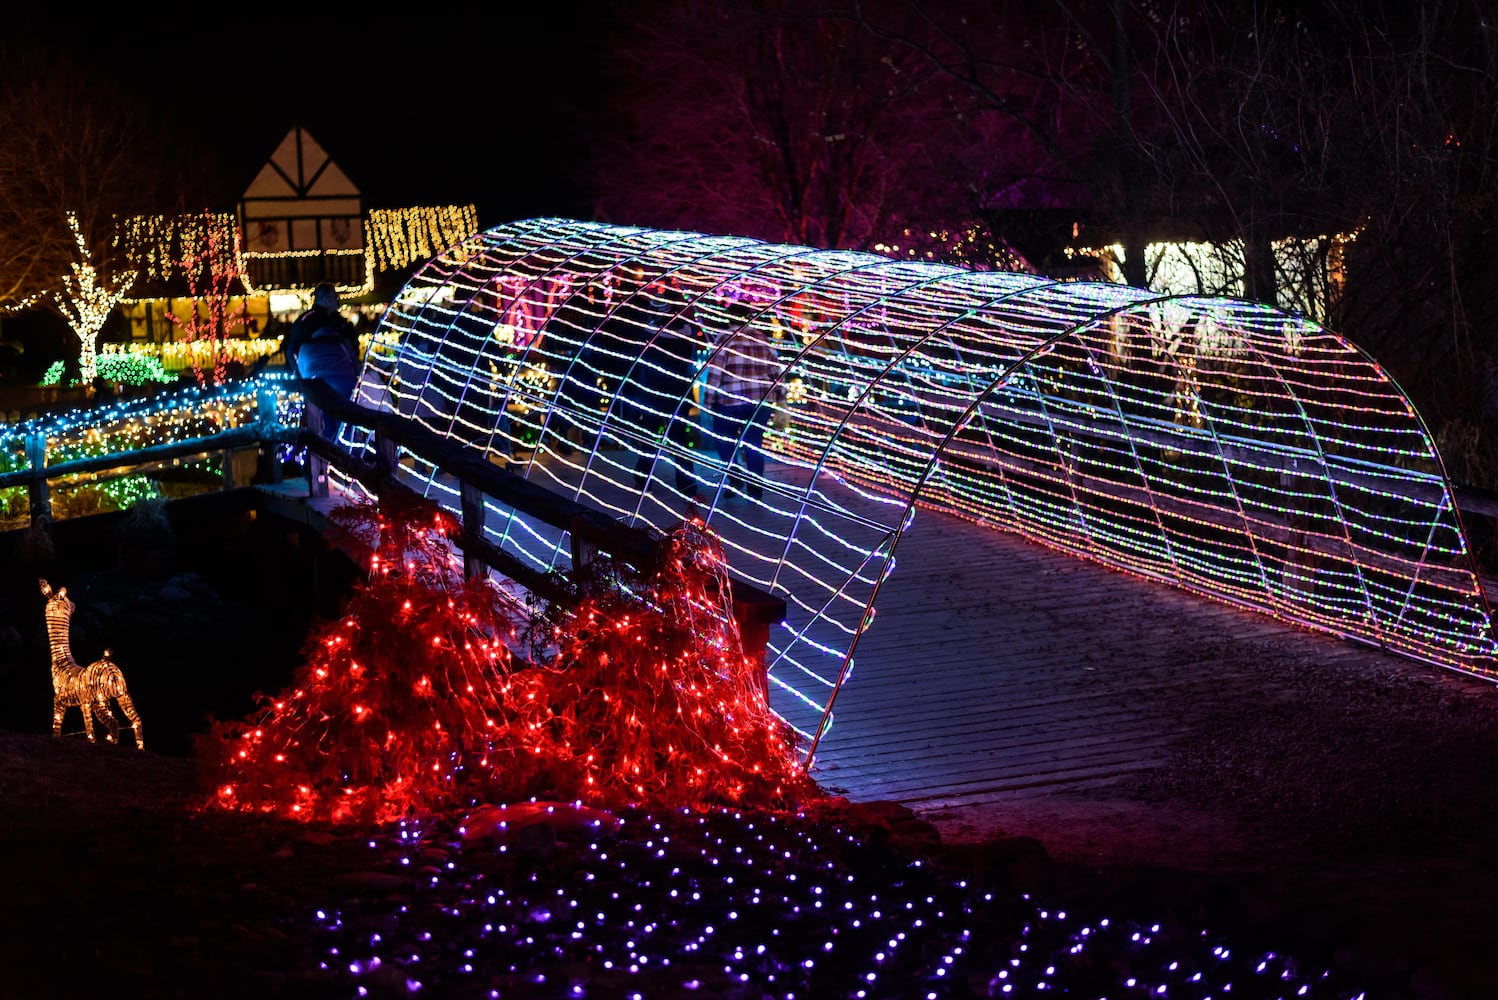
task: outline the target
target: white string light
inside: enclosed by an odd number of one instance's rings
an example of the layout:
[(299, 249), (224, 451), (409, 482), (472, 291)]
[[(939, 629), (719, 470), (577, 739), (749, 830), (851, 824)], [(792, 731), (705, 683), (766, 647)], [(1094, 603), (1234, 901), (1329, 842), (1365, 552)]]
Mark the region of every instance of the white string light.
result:
[(71, 264), (69, 274), (63, 276), (60, 289), (53, 293), (54, 300), (80, 339), (79, 369), (81, 382), (91, 384), (97, 373), (95, 363), (97, 337), (109, 315), (122, 300), (136, 278), (136, 271), (129, 271), (125, 280), (112, 288), (102, 280), (92, 262), (92, 254), (82, 233), (76, 215), (69, 211), (67, 218), (80, 258)]

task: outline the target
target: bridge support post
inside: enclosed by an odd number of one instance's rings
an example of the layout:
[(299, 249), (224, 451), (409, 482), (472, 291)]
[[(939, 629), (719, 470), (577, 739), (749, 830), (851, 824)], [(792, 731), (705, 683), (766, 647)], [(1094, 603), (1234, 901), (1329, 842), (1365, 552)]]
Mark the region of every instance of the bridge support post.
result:
[(46, 476), (46, 435), (42, 433), (36, 433), (25, 436), (25, 452), (32, 475), (28, 483), (28, 498), (31, 524), (33, 528), (44, 526), (52, 520), (52, 513), (49, 485)]
[(735, 580), (732, 594), (733, 612), (738, 628), (743, 652), (757, 667), (756, 676), (763, 695), (768, 701), (769, 693), (767, 671), (765, 662), (770, 626), (785, 621), (786, 605), (784, 599), (754, 588), (738, 585)]
[(309, 449), (307, 453), (308, 494), (310, 498), (325, 498), (329, 496), (328, 473), (328, 461)]
[(260, 449), (256, 448), (241, 448), (225, 450), (222, 454), (222, 483), (224, 489), (233, 489), (237, 487), (249, 485), (254, 478), (259, 465)]
[(276, 397), (264, 384), (257, 389), (256, 399), (259, 440), (256, 479), (261, 482), (276, 484), (282, 482), (283, 476), (278, 451), (279, 443), (277, 439), (280, 428)]
[(399, 449), (396, 441), (376, 427), (373, 432), (374, 459), (377, 477), (381, 484), (397, 482), (399, 470)]
[[(485, 521), (485, 511), (482, 491), (475, 485), (465, 482), (461, 486), (460, 500), (461, 512), (461, 527), (464, 538), (482, 538)], [(465, 580), (487, 575), (487, 565), (472, 547), (465, 546), (464, 555), (464, 568)]]
[(572, 564), (572, 577), (578, 585), (580, 594), (586, 597), (588, 571), (599, 550), (598, 545), (590, 539), (589, 523), (585, 517), (573, 516), (568, 525)]
[[(329, 495), (328, 474), (328, 461), (309, 446), (306, 453), (309, 498), (325, 498)], [(321, 439), (326, 417), (322, 410), (309, 400), (304, 399), (304, 423), (306, 432), (313, 437)]]

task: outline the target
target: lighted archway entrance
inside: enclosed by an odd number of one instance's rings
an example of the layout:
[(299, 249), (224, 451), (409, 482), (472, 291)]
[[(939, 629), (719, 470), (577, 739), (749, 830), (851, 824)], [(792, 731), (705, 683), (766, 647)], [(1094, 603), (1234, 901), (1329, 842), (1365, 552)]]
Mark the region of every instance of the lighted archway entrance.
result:
[[(676, 474), (690, 475), (739, 575), (786, 598), (789, 613), (768, 654), (773, 706), (813, 748), (821, 738), (903, 531), (919, 505), (967, 517), (1089, 559), (1322, 631), (1348, 636), (1443, 666), (1494, 676), (1492, 620), (1439, 457), (1414, 407), (1380, 367), (1352, 344), (1303, 319), (1239, 300), (1159, 296), (1121, 285), (1080, 283), (697, 234), (544, 219), (508, 224), (471, 237), (420, 268), (382, 320), (357, 401), (394, 411), (557, 490), (633, 522), (669, 527), (683, 515)], [(779, 387), (760, 406), (770, 473), (729, 475), (717, 449), (724, 427), (702, 404), (703, 386), (749, 338), (768, 338), (776, 350)], [(492, 541), (540, 569), (567, 565), (570, 541), (507, 510), (491, 512)], [(687, 331), (698, 337), (690, 377), (663, 392), (668, 342)], [(438, 474), (417, 465), (411, 473), (445, 503), (459, 504)]]

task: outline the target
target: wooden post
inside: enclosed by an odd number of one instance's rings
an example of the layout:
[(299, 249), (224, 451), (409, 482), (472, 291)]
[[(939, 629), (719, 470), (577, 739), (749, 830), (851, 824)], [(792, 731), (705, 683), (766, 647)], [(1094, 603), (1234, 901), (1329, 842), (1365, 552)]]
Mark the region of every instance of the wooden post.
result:
[[(461, 485), (460, 501), (461, 509), (461, 526), (464, 535), (476, 538), (483, 537), (486, 514), (483, 501), (483, 494), (479, 487), (464, 481)], [(487, 575), (487, 564), (473, 551), (465, 547), (464, 556), (464, 571), (466, 580)]]
[(770, 626), (785, 621), (786, 604), (784, 599), (733, 580), (733, 613), (737, 624), (744, 654), (758, 664), (757, 679), (767, 700), (769, 693), (765, 655), (768, 644)]
[(377, 425), (373, 431), (376, 471), (380, 483), (393, 483), (397, 481), (399, 470), (399, 452), (397, 442), (388, 435), (381, 432)]
[(597, 545), (588, 539), (586, 520), (583, 516), (574, 515), (570, 520), (568, 530), (571, 550), (573, 579), (578, 585), (580, 594), (585, 595), (587, 589), (585, 584), (587, 572), (599, 550)]
[(44, 526), (52, 520), (52, 512), (49, 486), (46, 476), (46, 448), (47, 440), (45, 434), (39, 432), (28, 435), (25, 440), (25, 449), (28, 463), (33, 474), (28, 484), (28, 497), (30, 509), (30, 519), (33, 527)]
[(259, 446), (251, 447), (243, 447), (227, 450), (224, 454), (225, 459), (224, 470), (224, 488), (235, 488), (249, 485), (255, 481), (260, 462)]
[(280, 427), (276, 396), (267, 385), (263, 384), (257, 388), (256, 398), (259, 441), (257, 463), (259, 481), (275, 484), (282, 482), (282, 468), (278, 452)]
[[(308, 498), (325, 498), (329, 495), (328, 474), (328, 461), (309, 447), (307, 453)], [(321, 437), (325, 417), (322, 410), (304, 396), (304, 421), (306, 431), (314, 437)]]

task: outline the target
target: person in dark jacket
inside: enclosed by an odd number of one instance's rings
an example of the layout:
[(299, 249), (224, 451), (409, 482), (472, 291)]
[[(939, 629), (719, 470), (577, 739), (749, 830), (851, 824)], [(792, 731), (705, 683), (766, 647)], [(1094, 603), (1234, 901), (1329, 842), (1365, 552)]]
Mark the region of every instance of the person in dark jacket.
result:
[(333, 283), (323, 282), (315, 286), (312, 305), (293, 322), (283, 342), (287, 365), (303, 378), (321, 380), (345, 398), (352, 397), (357, 377), (360, 352), (357, 333), (352, 323), (339, 312), (339, 296)]
[[(324, 281), (315, 287), (312, 306), (294, 321), (283, 342), (287, 365), (303, 379), (319, 381), (345, 400), (353, 396), (359, 373), (359, 346), (357, 333), (352, 323), (339, 312), (339, 296), (333, 284)], [(330, 439), (337, 435), (337, 421), (325, 421), (323, 434)]]
[[(696, 369), (696, 340), (688, 323), (678, 321), (665, 329), (651, 341), (631, 373), (626, 389), (631, 403), (624, 412), (658, 447), (664, 439), (676, 444), (680, 451), (671, 457), (675, 467), (675, 484), (678, 492), (690, 497), (697, 495), (694, 477), (695, 465), (690, 456), (695, 444), (691, 392)], [(648, 447), (641, 451), (635, 467), (636, 486), (643, 486), (655, 461), (655, 455)]]

